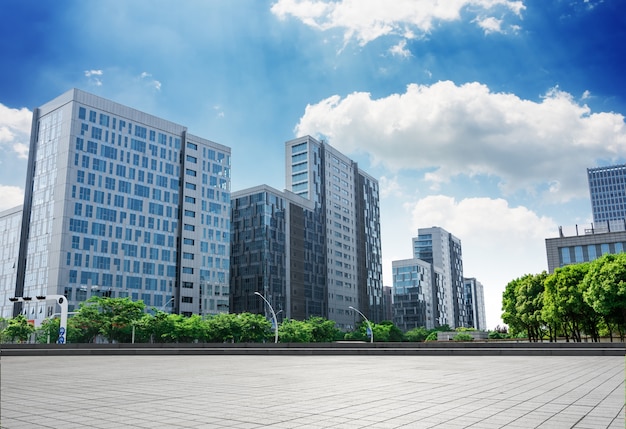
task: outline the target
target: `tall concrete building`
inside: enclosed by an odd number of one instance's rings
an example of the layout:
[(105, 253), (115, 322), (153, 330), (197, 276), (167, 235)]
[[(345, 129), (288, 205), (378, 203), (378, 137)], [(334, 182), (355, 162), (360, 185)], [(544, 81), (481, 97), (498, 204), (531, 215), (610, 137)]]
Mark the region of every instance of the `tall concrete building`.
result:
[(610, 225), (617, 220), (617, 224), (623, 224), (626, 217), (626, 165), (614, 165), (604, 167), (588, 168), (587, 171), (593, 218), (597, 228), (613, 229)]
[[(348, 307), (357, 308), (372, 321), (382, 321), (384, 317), (380, 233), (378, 182), (359, 168), (356, 163), (329, 145), (307, 136), (286, 142), (286, 190), (283, 194), (275, 190), (254, 188), (237, 192), (233, 205), (233, 240), (233, 276), (231, 280), (233, 291), (233, 307), (241, 311), (250, 311), (253, 307), (241, 304), (237, 300), (249, 299), (254, 292), (241, 286), (244, 271), (252, 268), (245, 266), (248, 257), (237, 260), (246, 240), (246, 226), (258, 225), (261, 219), (276, 216), (276, 224), (284, 223), (286, 234), (284, 247), (276, 246), (285, 256), (284, 277), (291, 285), (273, 288), (270, 294), (285, 293), (280, 305), (293, 318), (318, 315), (334, 320), (340, 329), (351, 329), (362, 319)], [(258, 279), (253, 291), (265, 291), (270, 278)], [(285, 210), (274, 208), (268, 197), (285, 204)], [(248, 198), (254, 195), (262, 201), (255, 203)], [(267, 246), (274, 238), (264, 238)], [(257, 208), (244, 211), (251, 204)], [(256, 214), (265, 206), (263, 215)], [(269, 215), (275, 211), (281, 215)]]
[(443, 271), (443, 287), (446, 292), (444, 302), (443, 313), (449, 316), (447, 323), (452, 327), (468, 326), (468, 322), (464, 298), (463, 270), (461, 240), (442, 228), (437, 227), (419, 228), (417, 237), (412, 239), (414, 257), (430, 263), (435, 267)]
[(472, 327), (478, 329), (485, 329), (485, 319), (484, 300), (482, 285), (474, 279), (464, 279), (463, 272), (461, 241), (453, 235), (439, 227), (419, 228), (417, 237), (412, 238), (413, 252), (413, 259), (392, 261), (394, 297), (393, 301), (394, 323), (405, 331), (418, 327), (430, 329), (446, 324), (453, 328), (462, 327)]
[(323, 213), (326, 242), (328, 303), (328, 318), (336, 321), (340, 328), (350, 329), (359, 318), (348, 307), (353, 305), (373, 321), (382, 321), (384, 312), (382, 298), (382, 270), (378, 181), (357, 167), (357, 163), (326, 143), (318, 141), (308, 136), (286, 142), (286, 189), (313, 202)]
[(464, 295), (466, 310), (468, 317), (467, 327), (472, 327), (478, 330), (483, 331), (487, 331), (485, 308), (484, 293), (484, 289), (482, 284), (474, 278), (464, 278)]
[[(190, 134), (185, 127), (79, 90), (75, 88), (34, 110), (14, 290), (14, 296), (66, 295), (72, 309), (92, 296), (129, 297), (154, 307), (187, 315), (228, 312), (230, 236), (230, 148)], [(21, 311), (21, 303), (17, 303), (14, 311)]]

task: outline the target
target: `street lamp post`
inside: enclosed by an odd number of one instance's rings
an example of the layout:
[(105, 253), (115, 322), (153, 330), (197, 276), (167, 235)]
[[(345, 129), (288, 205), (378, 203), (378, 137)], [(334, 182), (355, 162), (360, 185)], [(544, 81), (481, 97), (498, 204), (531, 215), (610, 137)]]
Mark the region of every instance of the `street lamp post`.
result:
[(272, 314), (273, 319), (274, 323), (275, 335), (275, 343), (278, 343), (278, 324), (276, 314), (273, 308), (268, 300), (260, 293), (256, 291), (255, 290), (254, 294), (260, 296), (268, 306)]
[(355, 311), (361, 315), (364, 318), (368, 325), (370, 332), (370, 343), (373, 343), (373, 330), (370, 322), (368, 319), (362, 312), (355, 308), (351, 306), (349, 306), (349, 309), (351, 309)]

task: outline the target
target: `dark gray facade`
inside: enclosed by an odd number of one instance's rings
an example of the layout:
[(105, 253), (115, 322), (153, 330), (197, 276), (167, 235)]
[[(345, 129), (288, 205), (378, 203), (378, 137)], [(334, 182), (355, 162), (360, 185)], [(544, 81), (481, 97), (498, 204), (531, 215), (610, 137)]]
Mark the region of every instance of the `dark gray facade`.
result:
[(237, 313), (248, 312), (269, 315), (269, 310), (264, 302), (255, 292), (262, 294), (270, 303), (280, 321), (285, 318), (303, 320), (312, 316), (327, 316), (324, 242), (321, 215), (311, 202), (287, 191), (282, 192), (265, 185), (256, 187), (234, 193), (232, 198), (230, 304), (231, 312)]

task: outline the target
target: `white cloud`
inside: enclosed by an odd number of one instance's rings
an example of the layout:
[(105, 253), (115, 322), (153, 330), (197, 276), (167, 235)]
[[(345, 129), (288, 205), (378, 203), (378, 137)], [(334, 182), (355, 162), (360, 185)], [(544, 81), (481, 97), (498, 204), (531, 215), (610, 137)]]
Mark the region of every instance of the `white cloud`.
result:
[(85, 70), (84, 73), (85, 77), (89, 78), (89, 83), (96, 86), (102, 86), (103, 82), (101, 78), (100, 77), (104, 74), (102, 70), (97, 70), (94, 69), (90, 70)]
[(23, 200), (24, 196), (23, 189), (13, 186), (8, 186), (0, 185), (0, 211), (6, 210), (23, 204)]
[(374, 165), (382, 165), (393, 170), (435, 168), (424, 177), (435, 185), (446, 183), (452, 178), (459, 175), (497, 177), (505, 195), (522, 189), (530, 193), (547, 192), (552, 202), (561, 202), (586, 195), (586, 168), (594, 166), (597, 160), (612, 161), (623, 159), (626, 147), (626, 128), (623, 114), (602, 112), (593, 114), (587, 105), (578, 104), (570, 94), (552, 88), (539, 102), (522, 99), (513, 94), (491, 92), (487, 86), (474, 82), (458, 86), (446, 80), (429, 85), (410, 84), (404, 94), (394, 94), (378, 99), (372, 99), (369, 93), (353, 93), (343, 98), (335, 95), (307, 107), (295, 130), (296, 134), (324, 136), (333, 146), (346, 153), (363, 152), (369, 154)]
[(496, 33), (502, 33), (502, 20), (497, 19), (494, 17), (488, 17), (483, 19), (477, 20), (478, 26), (484, 30), (485, 34)]
[(428, 197), (406, 205), (411, 214), (411, 226), (417, 236), (417, 229), (438, 226), (443, 228), (460, 239), (462, 244), (464, 277), (476, 277), (484, 285), (488, 327), (493, 328), (500, 323), (502, 293), (507, 283), (525, 274), (532, 273), (539, 273), (547, 269), (545, 246), (545, 238), (557, 236), (558, 228), (552, 219), (540, 216), (525, 207), (511, 207), (504, 199), (470, 198), (459, 200), (446, 196), (439, 195)]
[(378, 179), (380, 192), (380, 196), (383, 198), (390, 196), (401, 196), (401, 187), (398, 181), (397, 177), (390, 178), (383, 176)]
[(32, 112), (25, 108), (18, 109), (10, 108), (0, 104), (0, 148), (9, 150), (17, 153), (19, 158), (27, 158), (30, 138), (30, 133), (32, 118)]
[(405, 58), (406, 58), (411, 56), (411, 52), (406, 47), (406, 45), (407, 41), (403, 39), (396, 45), (395, 45), (389, 49), (390, 53), (395, 56), (399, 56)]
[(142, 72), (139, 77), (139, 79), (146, 82), (149, 86), (153, 88), (157, 91), (160, 91), (162, 86), (161, 82), (155, 79), (152, 79), (152, 74), (151, 74), (147, 72)]
[(278, 0), (271, 8), (272, 13), (282, 19), (292, 16), (300, 20), (305, 24), (320, 30), (339, 29), (344, 30), (344, 40), (348, 41), (354, 38), (363, 46), (379, 37), (391, 34), (406, 36), (415, 35), (414, 29), (420, 34), (429, 33), (437, 23), (461, 20), (462, 12), (467, 11), (476, 15), (480, 13), (497, 9), (507, 11), (519, 17), (525, 8), (523, 1), (509, 0), (424, 0), (420, 1), (410, 0), (345, 0), (333, 1), (311, 0)]

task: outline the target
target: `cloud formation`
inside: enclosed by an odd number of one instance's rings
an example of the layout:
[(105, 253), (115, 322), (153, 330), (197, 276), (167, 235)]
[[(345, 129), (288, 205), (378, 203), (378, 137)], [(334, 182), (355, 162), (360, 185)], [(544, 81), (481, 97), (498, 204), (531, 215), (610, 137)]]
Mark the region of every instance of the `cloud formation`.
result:
[(89, 79), (89, 83), (96, 86), (102, 86), (103, 82), (101, 78), (104, 74), (102, 70), (96, 70), (94, 69), (90, 70), (85, 70), (83, 75)]
[(492, 17), (488, 14), (497, 12), (504, 13), (511, 13), (518, 17), (525, 8), (522, 0), (457, 0), (453, 1), (427, 0), (418, 1), (412, 0), (395, 0), (391, 2), (383, 0), (342, 0), (334, 1), (312, 0), (278, 0), (270, 9), (280, 20), (291, 16), (297, 18), (305, 24), (320, 30), (339, 29), (344, 30), (344, 42), (355, 38), (359, 44), (364, 45), (380, 37), (393, 34), (408, 38), (413, 38), (430, 32), (438, 22), (460, 21), (465, 11), (473, 20), (479, 18), (479, 24)]
[(32, 112), (26, 108), (16, 109), (7, 107), (0, 103), (0, 149), (7, 151), (16, 153), (19, 158), (27, 159), (29, 145), (32, 116)]
[(429, 85), (410, 84), (404, 94), (394, 94), (378, 99), (372, 99), (369, 93), (359, 92), (343, 97), (335, 95), (307, 107), (295, 130), (297, 135), (322, 136), (344, 153), (366, 152), (375, 166), (380, 164), (394, 171), (402, 169), (432, 169), (423, 177), (436, 186), (458, 176), (499, 177), (499, 186), (505, 194), (523, 190), (532, 194), (540, 192), (554, 202), (562, 202), (586, 195), (586, 169), (601, 161), (616, 162), (624, 157), (626, 146), (626, 128), (623, 115), (609, 112), (592, 113), (589, 107), (576, 101), (571, 95), (556, 88), (551, 90), (539, 101), (524, 100), (513, 94), (491, 92), (487, 86), (476, 82), (458, 85), (448, 80)]

